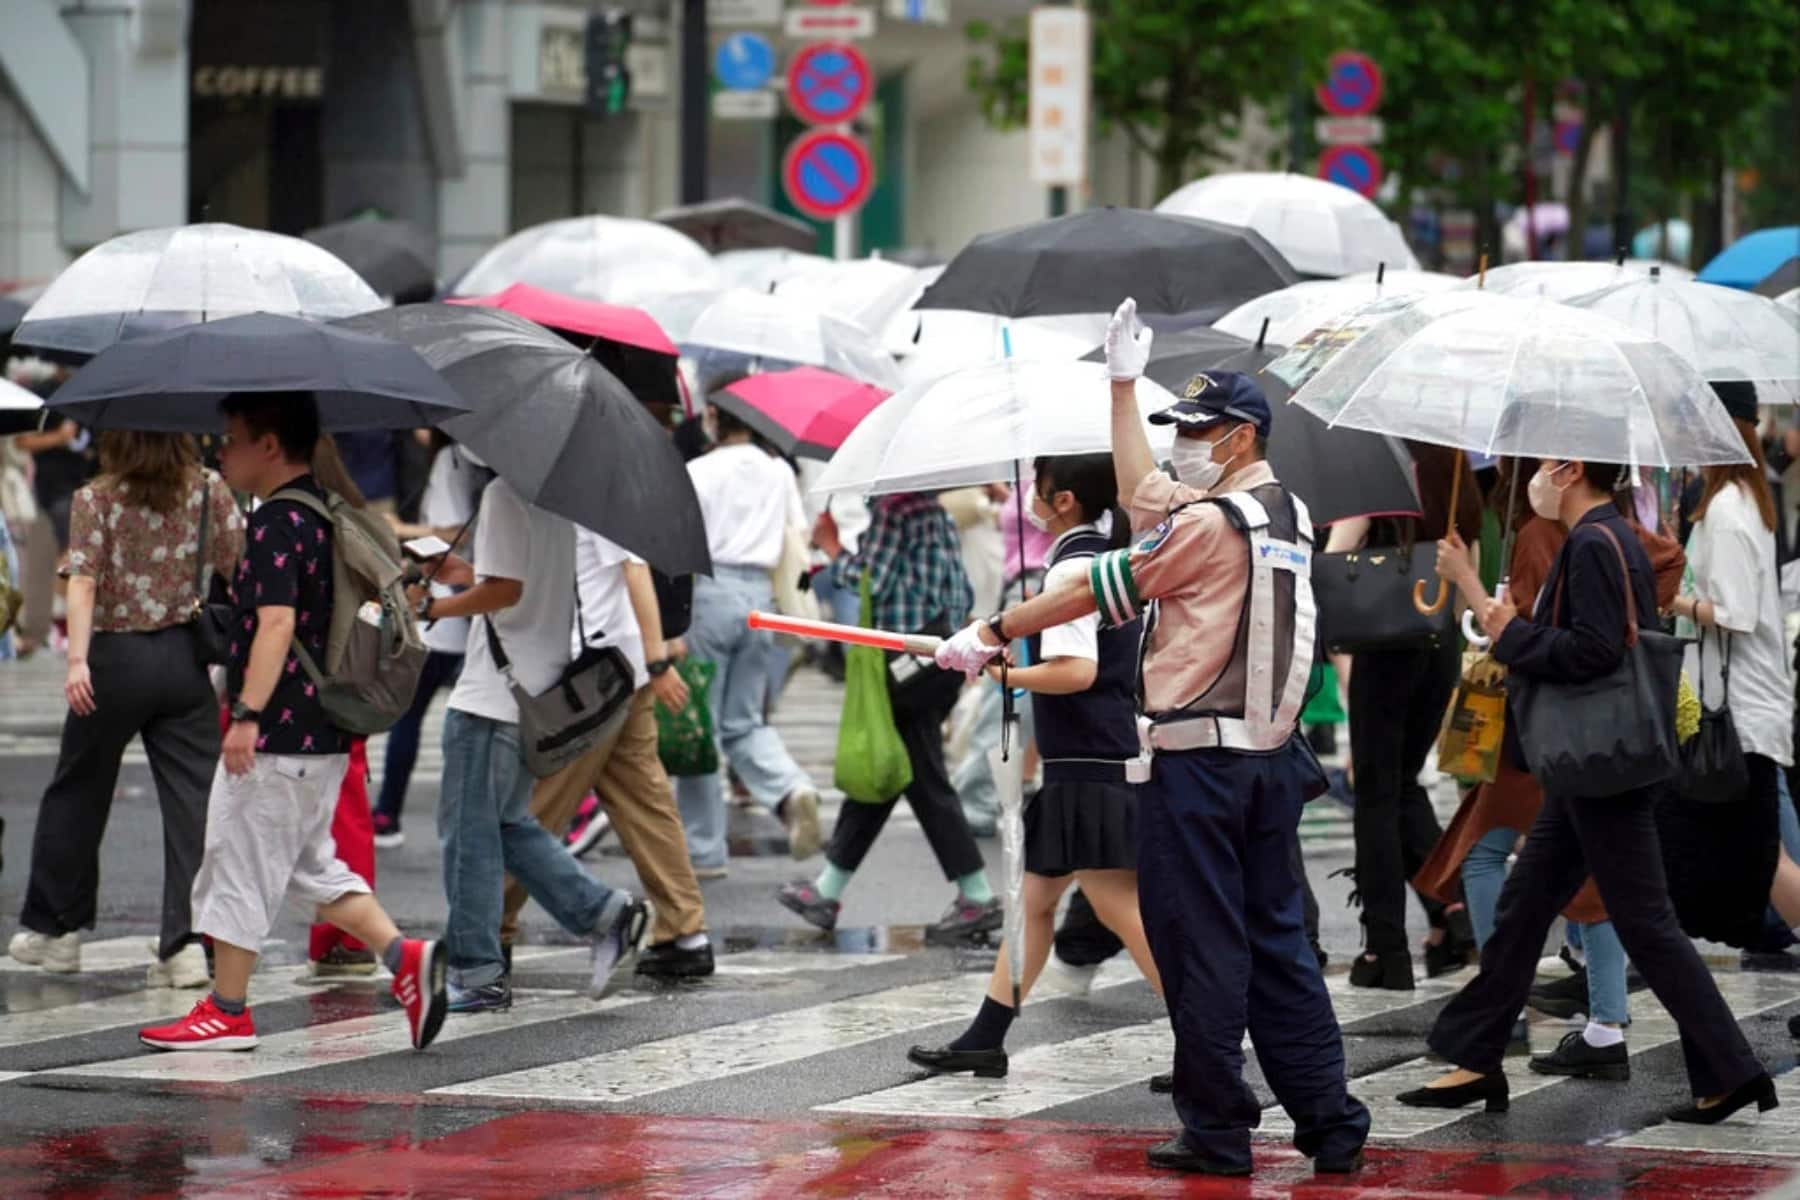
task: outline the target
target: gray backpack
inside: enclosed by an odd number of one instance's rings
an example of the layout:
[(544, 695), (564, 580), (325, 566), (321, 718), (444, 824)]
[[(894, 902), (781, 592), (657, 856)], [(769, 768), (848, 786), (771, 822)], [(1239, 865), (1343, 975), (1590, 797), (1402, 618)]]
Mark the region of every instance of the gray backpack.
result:
[(371, 735), (389, 730), (410, 708), (428, 652), (406, 599), (403, 562), (395, 533), (381, 515), (355, 508), (339, 496), (328, 492), (325, 500), (300, 489), (282, 489), (268, 498), (302, 504), (330, 523), (332, 530), (333, 587), (331, 617), (324, 663), (317, 663), (296, 638), (291, 645), (303, 669), (318, 687), (323, 710), (338, 728), (355, 735)]

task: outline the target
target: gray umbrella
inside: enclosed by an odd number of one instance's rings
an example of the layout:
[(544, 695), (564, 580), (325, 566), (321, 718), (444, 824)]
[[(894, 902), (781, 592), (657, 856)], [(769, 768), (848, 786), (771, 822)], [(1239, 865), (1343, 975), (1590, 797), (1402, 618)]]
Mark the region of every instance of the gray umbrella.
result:
[(671, 576), (711, 570), (703, 519), (694, 487), (673, 441), (621, 382), (595, 360), (536, 323), (499, 309), (451, 304), (416, 304), (345, 319), (337, 327), (390, 337), (416, 349), (462, 395), (472, 412), (441, 423), (443, 431), (468, 447), (514, 487), (524, 499), (607, 537)]
[(222, 428), (219, 400), (233, 392), (306, 391), (316, 395), (323, 427), (331, 431), (414, 428), (470, 408), (417, 352), (394, 341), (290, 317), (258, 313), (127, 339), (96, 355), (49, 399), (51, 409), (90, 427), (205, 434)]

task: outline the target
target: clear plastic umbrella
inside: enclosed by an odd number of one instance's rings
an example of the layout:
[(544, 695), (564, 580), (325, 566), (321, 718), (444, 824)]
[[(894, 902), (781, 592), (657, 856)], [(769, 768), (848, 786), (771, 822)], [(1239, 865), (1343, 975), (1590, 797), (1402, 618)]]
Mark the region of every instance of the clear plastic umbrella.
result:
[[(942, 489), (1013, 480), (1016, 466), (1041, 456), (1109, 452), (1111, 445), (1109, 379), (1102, 363), (1010, 359), (965, 368), (933, 382), (903, 390), (873, 411), (845, 440), (811, 490), (815, 493), (873, 494)], [(1175, 395), (1145, 377), (1135, 383), (1139, 410), (1143, 417), (1175, 403)], [(1161, 457), (1168, 455), (1174, 437), (1172, 426), (1146, 426), (1153, 449)]]
[(521, 282), (557, 292), (616, 303), (633, 303), (649, 292), (723, 287), (723, 279), (712, 256), (694, 240), (661, 222), (595, 215), (556, 220), (529, 227), (509, 237), (484, 254), (454, 286), (457, 295), (487, 295)]
[(1336, 279), (1308, 281), (1266, 294), (1237, 307), (1213, 323), (1213, 328), (1264, 345), (1289, 346), (1314, 329), (1336, 322), (1351, 310), (1381, 298), (1414, 298), (1426, 294), (1423, 289), (1415, 290), (1402, 285), (1376, 284), (1371, 278), (1368, 282)]
[(1200, 218), (1252, 228), (1269, 241), (1300, 274), (1337, 277), (1378, 268), (1381, 264), (1409, 270), (1419, 267), (1400, 230), (1375, 204), (1349, 189), (1312, 177), (1289, 173), (1244, 172), (1211, 175), (1183, 186), (1156, 206), (1159, 213)]
[(695, 358), (705, 376), (722, 356), (737, 356), (767, 365), (771, 362), (815, 366), (892, 391), (900, 386), (898, 371), (873, 334), (854, 322), (779, 297), (737, 288), (721, 294), (698, 315), (680, 342)]
[(1528, 301), (1482, 292), (1455, 291), (1426, 297), (1375, 323), (1339, 350), (1294, 395), (1292, 401), (1330, 423), (1494, 455), (1560, 458), (1656, 467), (1701, 466), (1748, 461), (1742, 439), (1700, 372), (1677, 351), (1638, 330), (1594, 313), (1540, 300)]
[(1572, 307), (1609, 317), (1663, 342), (1689, 360), (1708, 381), (1746, 381), (1755, 384), (1764, 403), (1793, 403), (1800, 400), (1800, 314), (1752, 292), (1700, 282), (1665, 280), (1655, 271), (1567, 301)]
[(13, 334), (14, 344), (70, 354), (94, 355), (124, 338), (254, 312), (324, 321), (379, 309), (385, 303), (355, 271), (324, 248), (300, 239), (216, 222), (140, 231), (117, 236), (87, 251), (51, 283), (26, 314)]

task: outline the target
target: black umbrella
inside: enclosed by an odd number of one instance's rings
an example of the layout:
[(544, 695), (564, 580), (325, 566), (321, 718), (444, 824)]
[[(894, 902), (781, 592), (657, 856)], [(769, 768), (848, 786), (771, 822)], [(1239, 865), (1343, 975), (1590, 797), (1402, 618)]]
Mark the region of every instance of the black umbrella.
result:
[(49, 399), (52, 409), (89, 427), (206, 434), (222, 428), (218, 400), (232, 392), (306, 391), (316, 394), (323, 428), (334, 432), (420, 427), (470, 408), (418, 353), (391, 340), (292, 317), (255, 313), (122, 340), (95, 356)]
[(652, 219), (684, 233), (712, 252), (743, 249), (782, 248), (800, 251), (814, 251), (818, 240), (815, 230), (804, 222), (742, 199), (732, 198), (665, 209), (655, 214)]
[(461, 394), (472, 412), (439, 423), (444, 432), (469, 448), (515, 488), (524, 499), (609, 538), (669, 575), (711, 572), (703, 518), (690, 477), (671, 439), (619, 380), (593, 359), (531, 320), (494, 308), (436, 303), (408, 305), (338, 321), (339, 328), (390, 337), (415, 349)]
[(331, 252), (358, 273), (378, 294), (404, 300), (430, 297), (437, 288), (433, 237), (406, 220), (377, 217), (358, 217), (315, 228), (304, 233), (305, 239)]
[(1300, 276), (1262, 236), (1249, 229), (1200, 219), (1166, 216), (1133, 209), (1100, 208), (981, 236), (960, 252), (914, 306), (921, 309), (958, 309), (1020, 317), (1112, 311), (1125, 297), (1136, 297), (1141, 313), (1196, 314), (1208, 322), (1249, 299), (1300, 281)]
[[(1309, 412), (1285, 404), (1292, 392), (1283, 380), (1262, 368), (1284, 351), (1281, 347), (1264, 347), (1218, 330), (1203, 328), (1155, 336), (1146, 376), (1179, 395), (1194, 375), (1210, 371), (1236, 371), (1255, 376), (1275, 414), (1267, 455), (1273, 472), (1307, 503), (1313, 521), (1322, 526), (1356, 516), (1417, 516), (1422, 512), (1413, 460), (1402, 442), (1391, 437), (1329, 426)], [(1084, 357), (1089, 361), (1105, 361), (1103, 346)]]

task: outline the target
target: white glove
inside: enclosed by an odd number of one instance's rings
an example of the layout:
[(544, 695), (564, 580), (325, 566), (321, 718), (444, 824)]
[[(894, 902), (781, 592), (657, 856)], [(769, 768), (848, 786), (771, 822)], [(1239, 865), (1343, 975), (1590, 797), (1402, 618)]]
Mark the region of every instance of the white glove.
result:
[(1105, 340), (1105, 359), (1110, 379), (1120, 382), (1134, 381), (1143, 375), (1149, 360), (1154, 332), (1143, 325), (1137, 317), (1135, 298), (1126, 298), (1117, 309), (1109, 324)]
[(936, 664), (943, 669), (960, 671), (971, 680), (978, 676), (993, 657), (1000, 653), (1000, 647), (990, 645), (980, 639), (983, 624), (977, 620), (941, 643), (935, 655)]

